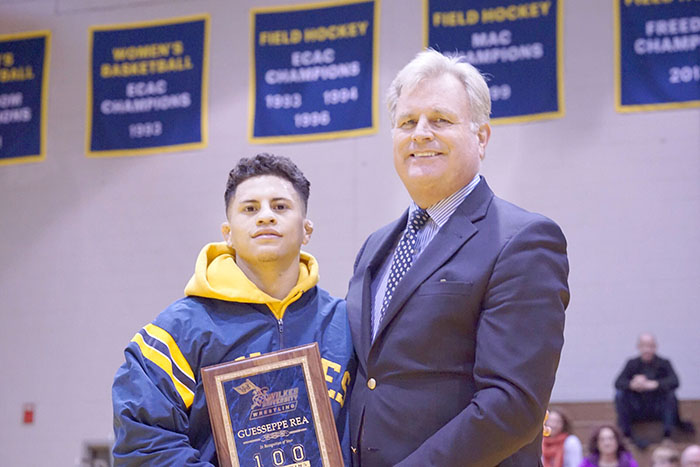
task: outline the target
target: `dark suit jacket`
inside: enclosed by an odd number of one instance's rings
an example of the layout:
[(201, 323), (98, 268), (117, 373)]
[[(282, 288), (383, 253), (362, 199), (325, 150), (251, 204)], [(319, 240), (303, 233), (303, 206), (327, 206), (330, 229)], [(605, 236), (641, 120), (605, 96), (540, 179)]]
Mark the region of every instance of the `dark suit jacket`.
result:
[(505, 466), (528, 467), (540, 465), (542, 425), (563, 343), (564, 311), (569, 301), (566, 241), (558, 225), (543, 216), (528, 212), (494, 196), (483, 178), (428, 245), (398, 285), (373, 343), (370, 336), (370, 283), (405, 227), (407, 214), (369, 236), (358, 255), (347, 298), (352, 335), (360, 365), (349, 404), (354, 465), (363, 467), (400, 466)]

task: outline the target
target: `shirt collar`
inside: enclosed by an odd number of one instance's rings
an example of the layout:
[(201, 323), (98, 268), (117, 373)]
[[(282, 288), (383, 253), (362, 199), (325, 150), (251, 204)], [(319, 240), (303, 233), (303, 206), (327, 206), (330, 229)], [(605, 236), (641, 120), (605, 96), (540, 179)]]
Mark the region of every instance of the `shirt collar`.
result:
[[(468, 184), (449, 196), (439, 201), (426, 209), (431, 218), (440, 228), (446, 223), (457, 208), (474, 189), (481, 179), (481, 175), (477, 173), (473, 179)], [(412, 213), (419, 208), (415, 202), (411, 202), (409, 209), (409, 218)]]

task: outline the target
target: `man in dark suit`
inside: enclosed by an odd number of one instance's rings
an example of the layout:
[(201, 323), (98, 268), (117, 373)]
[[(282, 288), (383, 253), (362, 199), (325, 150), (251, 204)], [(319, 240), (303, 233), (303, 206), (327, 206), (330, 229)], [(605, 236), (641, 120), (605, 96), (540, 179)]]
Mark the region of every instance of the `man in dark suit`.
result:
[(506, 466), (527, 467), (540, 465), (542, 425), (563, 343), (564, 311), (569, 301), (566, 241), (559, 227), (547, 218), (526, 211), (495, 196), (479, 172), (491, 131), (488, 123), (491, 105), (488, 88), (480, 72), (465, 62), (430, 50), (422, 52), (399, 72), (391, 86), (388, 100), (391, 117), (395, 168), (414, 202), (400, 218), (369, 236), (357, 256), (347, 298), (352, 335), (360, 365), (350, 402), (353, 465), (362, 467), (405, 466)]

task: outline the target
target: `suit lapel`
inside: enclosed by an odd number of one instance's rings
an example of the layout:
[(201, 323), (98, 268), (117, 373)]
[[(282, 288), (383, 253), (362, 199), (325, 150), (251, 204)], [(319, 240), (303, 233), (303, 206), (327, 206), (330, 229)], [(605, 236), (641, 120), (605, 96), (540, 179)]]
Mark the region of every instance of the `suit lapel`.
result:
[(371, 285), (387, 256), (391, 254), (399, 236), (405, 227), (408, 211), (405, 211), (402, 216), (382, 229), (368, 242), (362, 261), (366, 261), (366, 265), (358, 264), (358, 270), (362, 271), (361, 286), (361, 322), (356, 325), (360, 330), (359, 348), (356, 348), (357, 355), (366, 361), (371, 343), (371, 316), (374, 297), (372, 296)]
[(493, 197), (493, 193), (487, 185), (484, 178), (458, 207), (446, 224), (445, 223), (399, 283), (385, 313), (385, 317), (380, 324), (375, 341), (379, 340), (379, 336), (409, 298), (422, 283), (453, 256), (478, 230), (474, 223), (485, 216), (489, 205)]

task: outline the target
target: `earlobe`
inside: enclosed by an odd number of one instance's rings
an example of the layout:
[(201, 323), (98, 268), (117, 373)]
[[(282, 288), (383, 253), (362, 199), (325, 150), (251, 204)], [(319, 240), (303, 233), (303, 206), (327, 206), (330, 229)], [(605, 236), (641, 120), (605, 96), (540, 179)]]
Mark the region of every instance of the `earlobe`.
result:
[(302, 242), (302, 244), (306, 245), (310, 240), (311, 235), (313, 231), (313, 224), (311, 220), (305, 218), (304, 223), (304, 236)]
[(228, 222), (224, 222), (221, 226), (221, 230), (223, 238), (226, 243), (229, 247), (232, 247), (231, 242), (231, 230), (230, 226)]

